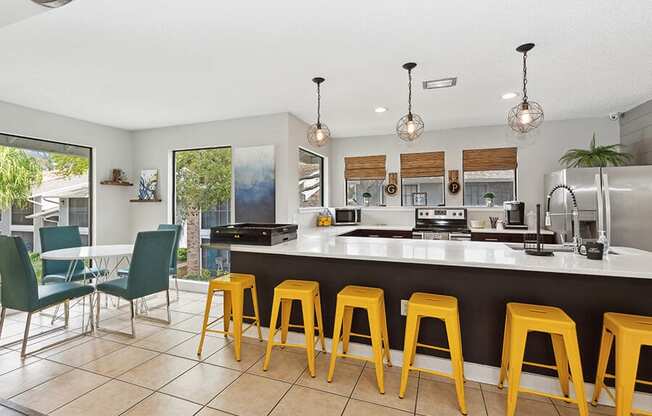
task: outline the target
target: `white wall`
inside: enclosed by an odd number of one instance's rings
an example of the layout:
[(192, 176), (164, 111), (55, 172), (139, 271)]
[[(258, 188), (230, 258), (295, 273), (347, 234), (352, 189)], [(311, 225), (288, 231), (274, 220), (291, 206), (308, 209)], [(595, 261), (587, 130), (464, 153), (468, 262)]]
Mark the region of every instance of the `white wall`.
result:
[(270, 115), (153, 129), (133, 132), (133, 172), (139, 172), (143, 169), (158, 169), (160, 178), (160, 192), (163, 203), (132, 203), (129, 212), (132, 238), (138, 231), (155, 228), (159, 223), (171, 221), (171, 188), (172, 184), (171, 161), (171, 154), (173, 150), (220, 146), (244, 147), (274, 144), (276, 153), (276, 222), (292, 222), (297, 220), (296, 215), (298, 208), (298, 147), (302, 146), (321, 154), (328, 154), (328, 148), (313, 149), (307, 145), (305, 134), (308, 125), (288, 113)]
[(86, 146), (93, 148), (93, 165), (94, 191), (93, 209), (94, 225), (93, 236), (97, 244), (121, 243), (127, 241), (130, 235), (128, 212), (129, 208), (129, 188), (100, 185), (99, 182), (109, 178), (111, 169), (116, 168), (122, 169), (132, 178), (132, 150), (130, 132), (23, 107), (0, 101), (0, 133), (4, 133)]
[[(558, 159), (568, 149), (576, 147), (587, 148), (594, 131), (600, 144), (620, 143), (619, 124), (606, 117), (558, 121), (545, 121), (535, 138), (525, 141), (518, 141), (509, 134), (505, 126), (495, 126), (464, 128), (426, 132), (416, 143), (406, 144), (392, 134), (381, 136), (370, 136), (350, 138), (340, 138), (333, 141), (330, 151), (330, 178), (331, 190), (330, 199), (332, 207), (345, 205), (344, 157), (387, 154), (387, 172), (400, 172), (400, 153), (435, 151), (445, 151), (446, 175), (449, 170), (457, 169), (462, 176), (462, 151), (465, 149), (518, 146), (518, 158), (517, 197), (531, 207), (537, 203), (543, 203), (543, 178), (545, 173), (560, 169)], [(463, 200), (462, 191), (455, 196), (447, 192), (446, 204), (450, 206), (461, 205)], [(400, 192), (398, 196), (387, 199), (387, 206), (400, 206)]]

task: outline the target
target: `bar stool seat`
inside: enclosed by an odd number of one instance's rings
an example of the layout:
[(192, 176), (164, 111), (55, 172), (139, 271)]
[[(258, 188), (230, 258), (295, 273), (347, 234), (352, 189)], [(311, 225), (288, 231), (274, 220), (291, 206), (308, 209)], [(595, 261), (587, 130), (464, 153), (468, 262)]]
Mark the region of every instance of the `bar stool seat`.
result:
[[(273, 346), (301, 348), (306, 348), (309, 373), (315, 378), (315, 348), (314, 343), (315, 331), (317, 331), (321, 343), (322, 351), (326, 350), (324, 337), (319, 285), (317, 281), (293, 280), (286, 280), (275, 287), (270, 322), (270, 330), (263, 367), (264, 372), (268, 370)], [(305, 344), (287, 344), (287, 335), (290, 328), (303, 328), (305, 335)], [(290, 319), (292, 304), (295, 300), (301, 302), (303, 317), (303, 325), (290, 324)], [(274, 339), (276, 334), (279, 309), (281, 309), (281, 342), (275, 342)], [(315, 314), (317, 318), (317, 327), (315, 327)]]
[[(502, 389), (505, 378), (509, 380), (506, 416), (513, 416), (516, 411), (518, 392), (525, 392), (577, 404), (580, 416), (588, 416), (588, 409), (585, 397), (583, 375), (575, 322), (560, 308), (548, 306), (517, 303), (507, 303), (507, 309), (499, 383), (498, 387)], [(520, 378), (523, 365), (557, 370), (560, 384), (564, 396), (552, 395), (529, 389), (520, 387)], [(541, 332), (551, 334), (556, 366), (524, 361), (524, 354), (528, 332)], [(573, 381), (576, 397), (572, 400), (569, 396), (569, 378)]]
[[(404, 346), (404, 359), (401, 378), (399, 397), (403, 398), (407, 388), (410, 370), (420, 371), (453, 379), (455, 383), (458, 405), (461, 413), (466, 415), (467, 411), (464, 394), (464, 378), (463, 359), (458, 307), (458, 302), (455, 297), (419, 292), (412, 294), (408, 302), (408, 309), (406, 321), (406, 328)], [(421, 347), (450, 353), (451, 359), (452, 374), (413, 366), (417, 347)], [(432, 318), (442, 320), (445, 324), (448, 341), (448, 348), (419, 343), (419, 331), (422, 318)]]
[[(616, 404), (616, 415), (642, 414), (651, 415), (652, 413), (633, 408), (633, 398), (636, 384), (652, 385), (650, 381), (636, 379), (641, 347), (645, 346), (652, 346), (652, 317), (609, 312), (604, 313), (602, 337), (594, 392), (591, 404), (596, 405), (603, 388), (610, 397)], [(615, 337), (616, 342), (615, 357), (616, 371), (615, 375), (605, 373)], [(604, 383), (605, 378), (615, 379), (615, 396)]]
[[(335, 323), (333, 334), (333, 340), (328, 378), (328, 382), (332, 382), (334, 374), (337, 357), (345, 357), (372, 362), (375, 364), (376, 379), (380, 393), (384, 395), (384, 379), (383, 356), (387, 359), (388, 367), (392, 365), (391, 360), (383, 289), (378, 288), (349, 285), (342, 289), (337, 296)], [(371, 339), (373, 358), (349, 354), (348, 351), (350, 336)], [(368, 317), (370, 330), (370, 335), (351, 332), (352, 316), (354, 308), (366, 309)], [(342, 341), (342, 353), (338, 352), (339, 341)]]
[[(209, 281), (205, 310), (200, 340), (197, 353), (198, 357), (202, 353), (206, 332), (225, 334), (225, 338), (232, 334), (235, 342), (235, 352), (236, 360), (240, 362), (241, 356), (241, 347), (242, 333), (255, 324), (257, 327), (259, 340), (262, 341), (262, 334), (260, 324), (255, 276), (250, 274), (230, 273), (223, 276), (213, 279)], [(224, 304), (223, 315), (209, 322), (212, 305), (213, 296), (216, 291), (224, 291)], [(246, 289), (250, 290), (252, 298), (254, 311), (254, 316), (244, 316), (244, 294)], [(222, 319), (224, 330), (219, 330), (210, 327), (214, 325)], [(252, 320), (253, 322), (243, 329), (243, 319)], [(232, 318), (234, 326), (232, 331), (229, 331)]]

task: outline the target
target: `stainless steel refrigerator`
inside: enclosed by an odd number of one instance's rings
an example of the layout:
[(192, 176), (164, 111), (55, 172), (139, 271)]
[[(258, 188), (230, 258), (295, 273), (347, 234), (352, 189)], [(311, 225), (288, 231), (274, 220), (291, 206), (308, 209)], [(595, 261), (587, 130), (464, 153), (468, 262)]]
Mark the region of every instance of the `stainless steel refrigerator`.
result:
[[(623, 167), (565, 169), (545, 175), (544, 184), (545, 193), (544, 202), (549, 194), (557, 185), (568, 185), (576, 195), (578, 214), (577, 226), (582, 240), (594, 240), (598, 238), (599, 231), (604, 230), (611, 245), (637, 248), (652, 251), (652, 166), (629, 166)], [(573, 234), (573, 202), (570, 193), (564, 189), (557, 189), (550, 199), (551, 224), (548, 228), (556, 232), (559, 243), (571, 242)]]

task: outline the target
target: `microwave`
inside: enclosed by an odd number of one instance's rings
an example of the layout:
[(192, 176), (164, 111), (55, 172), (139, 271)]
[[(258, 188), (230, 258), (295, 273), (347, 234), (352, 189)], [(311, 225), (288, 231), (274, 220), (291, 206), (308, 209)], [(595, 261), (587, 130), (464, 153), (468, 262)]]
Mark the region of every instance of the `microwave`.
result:
[(330, 211), (331, 211), (332, 223), (334, 225), (357, 225), (361, 223), (362, 218), (362, 212), (361, 208), (356, 208), (347, 207), (343, 208), (331, 208)]

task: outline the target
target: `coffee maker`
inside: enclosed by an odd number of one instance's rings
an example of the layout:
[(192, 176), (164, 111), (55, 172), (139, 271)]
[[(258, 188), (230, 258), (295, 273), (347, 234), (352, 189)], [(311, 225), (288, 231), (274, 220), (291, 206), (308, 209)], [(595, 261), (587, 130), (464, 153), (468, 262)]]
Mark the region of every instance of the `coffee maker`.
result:
[(525, 203), (521, 201), (505, 201), (504, 204), (504, 227), (507, 229), (527, 229), (528, 227), (525, 221)]

